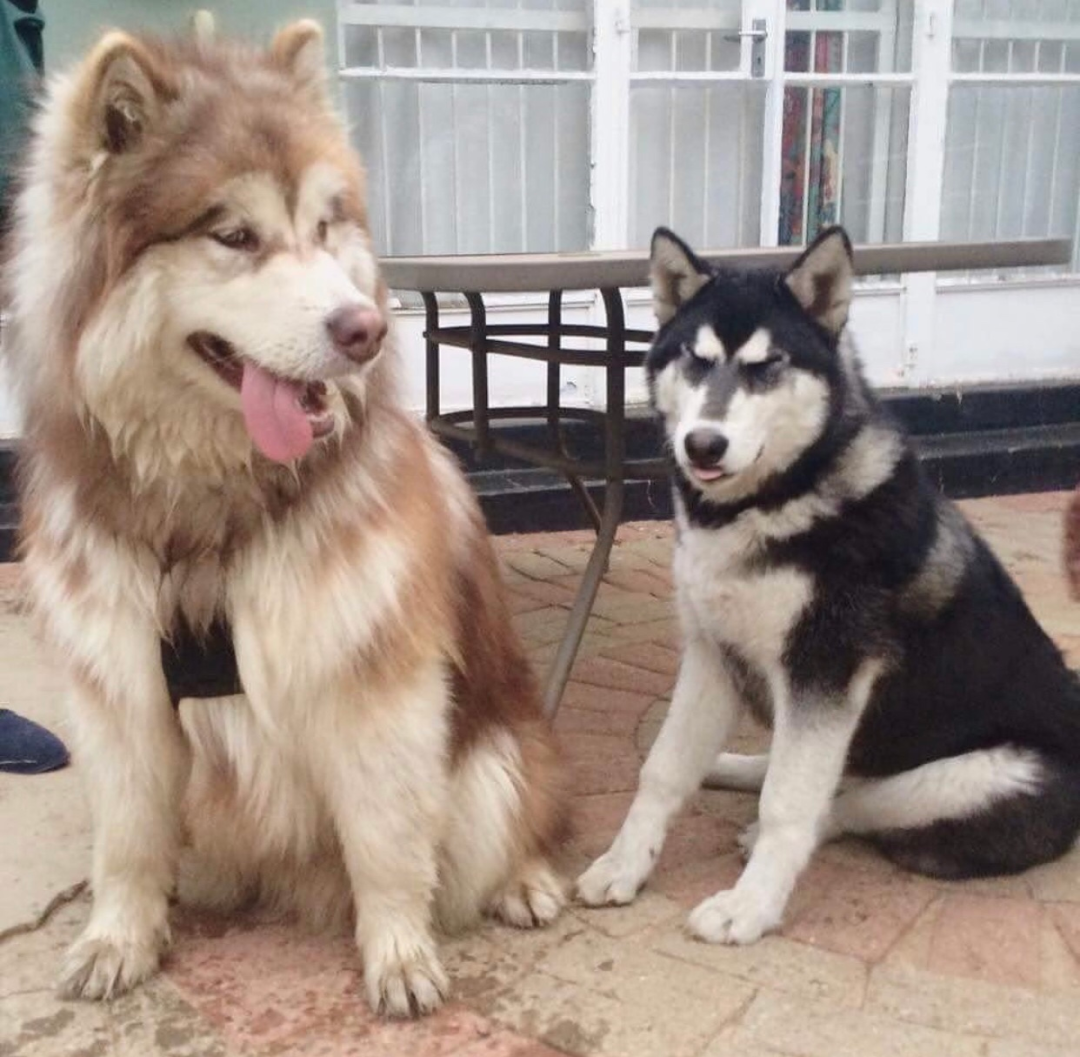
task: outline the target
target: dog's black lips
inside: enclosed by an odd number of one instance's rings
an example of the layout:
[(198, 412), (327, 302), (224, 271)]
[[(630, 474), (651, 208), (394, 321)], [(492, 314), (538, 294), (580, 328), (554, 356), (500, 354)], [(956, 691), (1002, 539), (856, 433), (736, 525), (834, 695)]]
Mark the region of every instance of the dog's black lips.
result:
[(187, 340), (190, 347), (228, 384), (234, 388), (239, 389), (242, 381), (243, 373), (243, 365), (233, 346), (226, 340), (208, 331), (200, 331), (190, 334)]
[[(228, 385), (237, 390), (241, 388), (244, 368), (242, 359), (230, 342), (209, 331), (197, 331), (188, 336), (187, 343)], [(316, 380), (304, 383), (299, 400), (300, 406), (310, 419), (314, 437), (318, 438), (333, 432), (334, 420), (326, 405), (327, 388), (324, 382)]]

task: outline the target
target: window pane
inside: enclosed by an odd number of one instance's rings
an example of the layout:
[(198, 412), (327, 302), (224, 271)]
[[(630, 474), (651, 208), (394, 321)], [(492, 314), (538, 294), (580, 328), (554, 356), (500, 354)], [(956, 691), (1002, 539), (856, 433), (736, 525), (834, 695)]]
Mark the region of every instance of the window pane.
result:
[[(942, 199), (942, 238), (975, 240), (1064, 235), (1077, 240), (1080, 190), (1080, 86), (1008, 84), (1011, 75), (1071, 73), (1080, 69), (1080, 3), (1075, 0), (957, 0), (953, 25), (953, 69), (958, 71), (1000, 74), (1002, 83), (992, 85), (954, 84), (950, 91)], [(1073, 269), (1080, 267), (1080, 258), (1074, 254)]]
[[(517, 71), (587, 71), (591, 63), (588, 14), (592, 0), (428, 0), (413, 4), (391, 1), (339, 8), (345, 24), (345, 66), (371, 70), (384, 66), (417, 70), (417, 78), (344, 79), (343, 93), (353, 138), (367, 166), (372, 229), (381, 252), (398, 254), (580, 250), (589, 246), (589, 82), (577, 81), (559, 84), (507, 83)], [(446, 81), (454, 69), (490, 79), (490, 83)]]
[(638, 71), (729, 71), (739, 69), (741, 51), (738, 33), (741, 25), (742, 9), (741, 0), (631, 0), (631, 24), (635, 31), (634, 69)]
[(1080, 88), (1073, 86), (989, 86), (957, 85), (950, 92), (942, 205), (942, 239), (977, 240), (1032, 236), (1073, 236), (1077, 229), (1077, 205), (1080, 200)]
[(669, 71), (673, 70), (672, 57), (672, 32), (665, 30), (643, 30), (637, 34), (636, 62), (635, 68), (640, 71)]
[(451, 253), (577, 250), (588, 247), (588, 85), (490, 85), (347, 81), (344, 89), (354, 140), (367, 165), (371, 227), (379, 250), (383, 254)]
[[(911, 67), (914, 0), (895, 0), (889, 4), (876, 0), (818, 0), (812, 5), (809, 0), (787, 0), (787, 30), (785, 36), (785, 69), (790, 72), (909, 72)], [(823, 64), (823, 54), (829, 56), (827, 65)]]
[(1067, 72), (1069, 47), (1080, 48), (1076, 30), (1080, 27), (1080, 4), (1073, 0), (957, 0), (953, 25), (953, 69), (958, 72), (1012, 73), (1041, 72)]
[(866, 86), (835, 88), (788, 87), (785, 91), (781, 173), (779, 243), (800, 244), (809, 241), (825, 226), (842, 222), (856, 242), (897, 241), (901, 238), (907, 153), (907, 135), (910, 89)]
[(761, 163), (765, 88), (763, 82), (729, 83), (706, 86), (663, 87), (641, 86), (631, 89), (631, 246), (647, 246), (656, 225), (667, 224), (695, 245), (714, 248), (758, 245), (761, 195)]

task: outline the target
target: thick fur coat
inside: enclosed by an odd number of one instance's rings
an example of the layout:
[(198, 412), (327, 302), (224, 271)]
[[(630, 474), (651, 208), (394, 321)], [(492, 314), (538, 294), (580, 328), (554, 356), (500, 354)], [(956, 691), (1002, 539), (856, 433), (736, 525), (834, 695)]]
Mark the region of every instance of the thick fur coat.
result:
[[(259, 898), (323, 922), (352, 919), (372, 1005), (395, 1016), (433, 1009), (447, 992), (434, 938), (436, 927), (459, 928), (488, 911), (524, 927), (554, 919), (564, 895), (548, 861), (564, 819), (561, 771), (529, 668), (512, 630), (482, 516), (459, 469), (398, 401), (385, 289), (367, 230), (363, 173), (328, 99), (319, 26), (302, 21), (282, 31), (265, 52), (226, 43), (156, 41), (110, 32), (76, 69), (52, 82), (36, 125), (6, 272), (11, 316), (5, 347), (24, 413), (22, 489), (24, 567), (37, 619), (69, 681), (78, 762), (88, 782), (95, 824), (92, 916), (64, 967), (67, 994), (107, 998), (153, 972), (169, 938), (167, 903), (180, 872), (181, 895), (225, 910)], [(171, 704), (161, 647), (179, 635), (205, 636), (224, 625), (230, 634), (244, 695)]]
[[(654, 303), (660, 326), (645, 365), (672, 454), (677, 527), (674, 576), (686, 646), (669, 714), (642, 770), (638, 793), (615, 843), (578, 879), (578, 893), (587, 904), (627, 903), (647, 879), (673, 814), (702, 783), (760, 791), (759, 821), (742, 836), (748, 864), (734, 887), (706, 899), (691, 913), (689, 928), (704, 941), (747, 944), (778, 925), (798, 877), (821, 842), (847, 834), (865, 836), (903, 866), (946, 879), (1016, 872), (1064, 854), (1080, 833), (1080, 685), (994, 555), (954, 506), (932, 489), (911, 446), (867, 385), (845, 330), (854, 272), (849, 241), (839, 228), (821, 234), (788, 272), (712, 272), (674, 234), (657, 231), (652, 256)], [(769, 754), (749, 758), (719, 751), (746, 709), (773, 728)]]

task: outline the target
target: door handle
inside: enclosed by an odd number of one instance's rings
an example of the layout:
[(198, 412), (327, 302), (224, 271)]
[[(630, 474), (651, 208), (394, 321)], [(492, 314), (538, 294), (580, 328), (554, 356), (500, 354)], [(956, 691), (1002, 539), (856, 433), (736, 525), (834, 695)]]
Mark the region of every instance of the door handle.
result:
[(755, 78), (763, 78), (765, 73), (765, 42), (768, 36), (766, 19), (752, 19), (750, 30), (743, 30), (730, 34), (725, 34), (724, 39), (733, 42), (739, 42), (744, 38), (751, 39), (750, 70), (751, 76)]

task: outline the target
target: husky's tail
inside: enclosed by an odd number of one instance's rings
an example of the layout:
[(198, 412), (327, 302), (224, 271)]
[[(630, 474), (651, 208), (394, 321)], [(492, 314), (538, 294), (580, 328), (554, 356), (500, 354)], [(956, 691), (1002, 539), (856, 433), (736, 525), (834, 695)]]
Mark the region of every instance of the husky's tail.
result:
[(834, 811), (834, 833), (861, 833), (877, 844), (888, 858), (915, 872), (950, 880), (1017, 873), (1055, 859), (1069, 851), (1080, 834), (1080, 769), (1037, 750), (1001, 746), (936, 761), (894, 777), (866, 782), (838, 798)]

